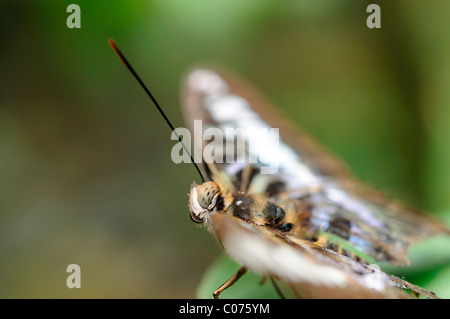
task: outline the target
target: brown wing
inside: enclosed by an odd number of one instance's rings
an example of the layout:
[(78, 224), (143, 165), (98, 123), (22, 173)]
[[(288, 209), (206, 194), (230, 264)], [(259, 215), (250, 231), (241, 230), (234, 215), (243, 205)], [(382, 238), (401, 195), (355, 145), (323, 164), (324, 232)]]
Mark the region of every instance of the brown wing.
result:
[[(387, 261), (397, 265), (408, 265), (407, 253), (412, 243), (437, 233), (445, 232), (450, 233), (448, 229), (437, 221), (416, 210), (410, 209), (367, 187), (352, 176), (346, 167), (338, 160), (312, 141), (306, 134), (293, 127), (254, 90), (248, 85), (232, 74), (209, 68), (196, 68), (189, 73), (184, 84), (183, 99), (183, 112), (188, 126), (193, 130), (192, 124), (195, 119), (202, 120), (203, 131), (211, 127), (219, 128), (224, 131), (228, 128), (240, 128), (250, 126), (279, 128), (281, 138), (279, 148), (267, 151), (278, 165), (277, 173), (260, 179), (259, 170), (266, 165), (259, 157), (257, 163), (253, 164), (255, 171), (251, 176), (250, 187), (255, 192), (267, 193), (275, 200), (280, 198), (300, 201), (310, 208), (310, 229), (332, 233), (350, 242), (358, 249), (380, 261)], [(226, 163), (224, 154), (223, 163), (218, 163), (217, 167), (229, 175), (238, 189), (242, 181), (242, 177), (246, 164)], [(248, 143), (262, 144), (266, 141), (258, 141), (259, 136), (236, 136)], [(202, 150), (209, 142), (201, 140), (193, 143)], [(208, 167), (204, 166), (204, 173), (211, 175)], [(247, 147), (246, 152), (251, 153), (251, 149)]]
[[(374, 267), (364, 265), (346, 257), (316, 246), (307, 241), (296, 240), (292, 241), (287, 237), (264, 227), (250, 224), (238, 218), (221, 214), (215, 214), (212, 218), (213, 228), (224, 248), (231, 257), (243, 265), (259, 274), (274, 277), (285, 282), (290, 286), (297, 297), (304, 298), (409, 298), (413, 297), (400, 288), (404, 286), (387, 274)], [(423, 290), (429, 297), (434, 297), (433, 293)]]

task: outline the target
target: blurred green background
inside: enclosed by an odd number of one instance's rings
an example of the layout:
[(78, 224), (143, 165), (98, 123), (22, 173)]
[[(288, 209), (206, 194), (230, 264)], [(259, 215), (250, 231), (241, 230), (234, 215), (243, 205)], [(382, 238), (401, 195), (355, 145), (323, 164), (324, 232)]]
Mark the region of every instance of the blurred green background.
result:
[[(179, 103), (180, 77), (195, 63), (210, 62), (232, 69), (254, 84), (289, 118), (347, 162), (357, 176), (391, 195), (429, 211), (450, 223), (450, 59), (449, 0), (381, 2), (381, 29), (368, 29), (366, 8), (372, 1), (309, 0), (305, 1), (238, 0), (216, 1), (199, 0), (119, 1), (12, 1), (2, 0), (0, 7), (0, 298), (173, 298), (196, 297), (199, 283), (211, 286), (211, 279), (202, 280), (202, 276), (222, 250), (206, 230), (196, 227), (189, 219), (186, 195), (193, 180), (198, 178), (193, 166), (173, 164), (170, 157), (172, 145), (169, 130), (144, 93), (108, 46), (107, 39), (113, 37), (164, 108), (175, 126), (183, 126)], [(442, 238), (414, 249), (418, 266), (399, 274), (431, 289), (443, 297), (450, 297), (450, 243)], [(70, 29), (66, 27), (67, 7), (72, 2), (81, 7), (81, 29)], [(81, 266), (81, 289), (68, 289), (66, 267), (73, 262)], [(236, 268), (222, 275), (226, 279)]]

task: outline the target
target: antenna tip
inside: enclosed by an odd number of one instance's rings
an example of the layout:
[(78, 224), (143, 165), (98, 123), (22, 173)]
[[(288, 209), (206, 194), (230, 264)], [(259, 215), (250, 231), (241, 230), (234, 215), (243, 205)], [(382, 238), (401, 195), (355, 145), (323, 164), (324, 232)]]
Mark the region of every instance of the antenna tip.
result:
[(108, 41), (109, 45), (115, 50), (117, 49), (117, 47), (113, 38), (109, 38)]

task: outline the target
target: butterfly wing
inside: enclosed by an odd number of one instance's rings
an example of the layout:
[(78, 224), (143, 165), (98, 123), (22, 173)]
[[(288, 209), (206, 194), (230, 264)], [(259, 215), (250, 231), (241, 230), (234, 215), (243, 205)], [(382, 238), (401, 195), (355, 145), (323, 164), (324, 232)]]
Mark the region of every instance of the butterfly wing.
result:
[(405, 291), (398, 289), (399, 285), (388, 275), (376, 268), (364, 265), (346, 257), (327, 250), (320, 249), (307, 241), (291, 241), (281, 234), (277, 234), (266, 228), (245, 222), (238, 218), (229, 215), (215, 214), (212, 218), (213, 227), (223, 246), (233, 259), (257, 273), (273, 277), (288, 283), (296, 296), (302, 298), (412, 298)]
[[(215, 165), (203, 165), (204, 172), (210, 179), (230, 177), (222, 183), (239, 190), (247, 189), (255, 193), (264, 193), (276, 201), (292, 201), (300, 203), (310, 211), (307, 227), (311, 232), (323, 231), (336, 235), (348, 241), (356, 248), (380, 261), (387, 261), (397, 265), (408, 265), (407, 253), (411, 244), (419, 240), (437, 233), (449, 231), (437, 221), (416, 210), (411, 209), (386, 197), (382, 194), (369, 188), (354, 178), (345, 166), (328, 152), (310, 139), (306, 134), (293, 127), (286, 121), (254, 90), (236, 76), (221, 70), (209, 68), (196, 68), (187, 75), (183, 92), (183, 109), (185, 118), (192, 131), (194, 120), (202, 120), (202, 133), (211, 128), (219, 128), (224, 132), (232, 128), (233, 140), (237, 145), (242, 140), (246, 143), (245, 154), (234, 154), (233, 160), (226, 158), (227, 153), (223, 152), (221, 161), (215, 161)], [(250, 134), (241, 134), (238, 129), (262, 129), (279, 128), (279, 143), (274, 145), (268, 143), (266, 135)], [(201, 151), (212, 141), (206, 141), (197, 135), (193, 145)], [(254, 169), (249, 172), (244, 168), (248, 165), (239, 160), (239, 156), (256, 159), (252, 165)], [(275, 174), (260, 174), (263, 167), (271, 169)], [(216, 172), (211, 171), (211, 167), (217, 168)], [(255, 152), (264, 150), (262, 155)], [(257, 145), (253, 149), (247, 145)]]

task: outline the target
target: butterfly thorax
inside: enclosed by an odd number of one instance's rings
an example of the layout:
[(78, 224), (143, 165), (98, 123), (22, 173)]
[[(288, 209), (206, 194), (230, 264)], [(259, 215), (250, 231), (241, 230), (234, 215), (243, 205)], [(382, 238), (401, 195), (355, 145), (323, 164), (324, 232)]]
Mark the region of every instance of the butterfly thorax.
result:
[(276, 205), (264, 196), (247, 194), (242, 192), (237, 192), (233, 194), (233, 201), (228, 209), (228, 213), (243, 220), (250, 221), (257, 225), (272, 227), (280, 230), (286, 232), (292, 229), (292, 223), (286, 222), (286, 214), (282, 207)]

